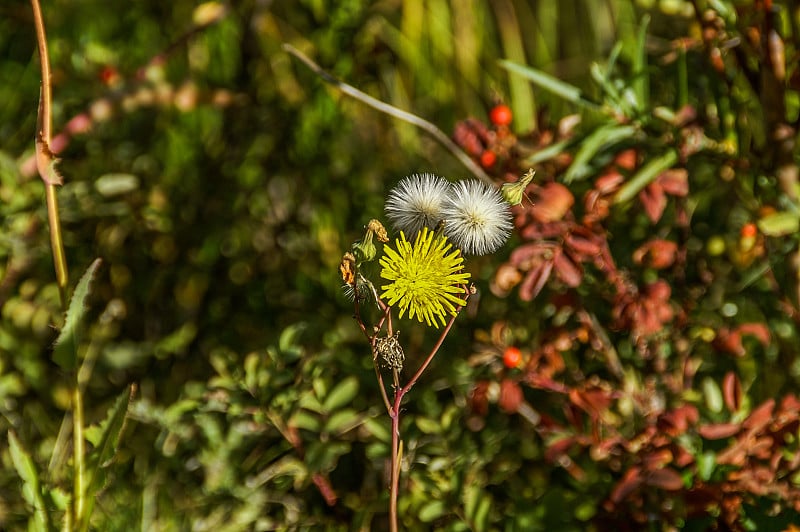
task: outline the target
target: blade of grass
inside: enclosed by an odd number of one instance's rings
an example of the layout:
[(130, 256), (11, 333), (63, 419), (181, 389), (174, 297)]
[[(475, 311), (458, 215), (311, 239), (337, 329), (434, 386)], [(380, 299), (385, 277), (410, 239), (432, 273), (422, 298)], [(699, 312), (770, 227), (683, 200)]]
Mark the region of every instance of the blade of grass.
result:
[(649, 162), (627, 182), (620, 189), (617, 193), (614, 199), (614, 204), (619, 204), (624, 203), (630, 200), (664, 171), (672, 167), (678, 160), (678, 153), (674, 150), (670, 150)]
[[(520, 27), (513, 4), (508, 0), (497, 0), (492, 3), (495, 11), (502, 47), (505, 55), (511, 60), (520, 64), (526, 63), (525, 51), (520, 33)], [(514, 129), (519, 133), (525, 133), (536, 130), (537, 126), (536, 117), (536, 109), (533, 94), (529, 86), (524, 80), (510, 75), (509, 84), (511, 103), (514, 114)]]
[(633, 71), (634, 77), (632, 81), (633, 88), (636, 99), (637, 108), (640, 112), (648, 108), (649, 102), (649, 76), (647, 72), (646, 40), (647, 36), (647, 30), (649, 25), (650, 19), (649, 15), (645, 15), (642, 19), (638, 32), (636, 50), (633, 59)]
[(567, 184), (587, 176), (590, 168), (589, 165), (590, 161), (599, 153), (602, 148), (616, 144), (630, 138), (637, 132), (634, 126), (612, 123), (600, 127), (582, 141), (580, 149), (577, 152), (571, 165), (565, 173), (563, 181)]
[(500, 66), (530, 81), (545, 90), (569, 102), (587, 109), (596, 110), (602, 109), (598, 104), (584, 97), (580, 89), (541, 71), (528, 66), (522, 65), (506, 59), (502, 59), (498, 61)]
[(542, 162), (553, 158), (566, 150), (574, 142), (572, 139), (568, 139), (552, 144), (546, 148), (539, 150), (526, 158), (522, 166), (533, 166)]

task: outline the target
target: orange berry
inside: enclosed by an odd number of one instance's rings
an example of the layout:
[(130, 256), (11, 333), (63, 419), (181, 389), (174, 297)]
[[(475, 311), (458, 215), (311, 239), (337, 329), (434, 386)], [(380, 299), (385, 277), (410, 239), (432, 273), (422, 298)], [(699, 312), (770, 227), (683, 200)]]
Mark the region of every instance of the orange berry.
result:
[(522, 355), (520, 349), (514, 346), (510, 346), (505, 349), (503, 356), (503, 360), (504, 364), (507, 368), (512, 369), (518, 367), (522, 360)]
[(513, 116), (511, 108), (504, 104), (499, 104), (492, 108), (489, 114), (490, 121), (497, 126), (507, 126), (511, 124)]
[(741, 228), (740, 233), (741, 238), (752, 238), (756, 236), (758, 231), (757, 226), (753, 223), (747, 223)]
[(481, 155), (480, 162), (483, 167), (487, 169), (492, 167), (495, 163), (497, 159), (496, 155), (493, 151), (489, 150), (485, 150)]

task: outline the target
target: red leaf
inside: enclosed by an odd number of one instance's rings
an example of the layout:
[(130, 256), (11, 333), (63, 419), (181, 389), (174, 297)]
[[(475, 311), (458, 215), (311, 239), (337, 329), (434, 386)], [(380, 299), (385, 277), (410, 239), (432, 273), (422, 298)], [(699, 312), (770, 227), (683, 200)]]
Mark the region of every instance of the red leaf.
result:
[(648, 299), (652, 300), (655, 302), (667, 302), (671, 296), (671, 287), (665, 280), (658, 280), (645, 286), (645, 290)]
[(749, 429), (754, 432), (761, 430), (764, 427), (771, 421), (775, 403), (774, 399), (769, 399), (754, 410), (751, 413), (743, 423), (744, 427)]
[(596, 417), (609, 407), (612, 401), (612, 398), (609, 392), (598, 388), (587, 390), (580, 390), (574, 389), (570, 390), (569, 397), (571, 402), (594, 417)]
[(510, 264), (523, 270), (528, 270), (536, 261), (540, 260), (543, 253), (547, 248), (543, 247), (541, 243), (536, 242), (521, 245), (513, 250), (509, 258), (509, 262)]
[(558, 183), (553, 182), (549, 182), (540, 187), (536, 193), (537, 198), (534, 204), (530, 209), (530, 213), (534, 219), (542, 223), (548, 223), (562, 220), (566, 213), (570, 210), (574, 203), (574, 197), (567, 187)]
[(624, 176), (616, 170), (609, 169), (600, 176), (595, 182), (594, 189), (601, 194), (605, 195), (616, 191), (624, 181)]
[(659, 424), (666, 433), (673, 436), (677, 436), (685, 433), (689, 426), (694, 425), (699, 420), (699, 414), (697, 408), (692, 405), (683, 405), (663, 414), (659, 419)]
[(670, 468), (664, 468), (648, 472), (645, 481), (647, 485), (670, 491), (676, 491), (682, 489), (684, 485), (681, 475), (676, 471)]
[(712, 345), (719, 350), (739, 357), (744, 356), (746, 352), (742, 343), (741, 334), (737, 331), (732, 331), (723, 327), (717, 333)]
[(554, 461), (558, 458), (563, 455), (577, 442), (575, 436), (570, 436), (551, 442), (547, 447), (545, 454), (545, 459), (549, 461)]
[(468, 120), (457, 122), (454, 128), (453, 138), (457, 144), (463, 148), (468, 154), (474, 157), (480, 156), (484, 149), (484, 145), (481, 139), (481, 132), (485, 133), (485, 126), (476, 120)]
[(592, 258), (600, 254), (603, 249), (597, 239), (592, 239), (584, 235), (577, 234), (576, 232), (572, 232), (565, 237), (565, 245), (578, 254), (587, 258)]
[(689, 192), (688, 172), (686, 169), (678, 168), (674, 168), (666, 171), (659, 175), (656, 181), (666, 193), (674, 196), (683, 197), (687, 196)]
[(652, 223), (656, 223), (660, 219), (667, 204), (667, 200), (662, 187), (657, 182), (653, 182), (646, 187), (639, 193), (639, 199), (648, 217)]
[(619, 152), (615, 158), (615, 164), (620, 168), (627, 170), (632, 170), (635, 168), (637, 161), (637, 153), (635, 149), (632, 148)]
[(738, 329), (739, 333), (743, 335), (745, 334), (755, 336), (763, 346), (767, 346), (770, 342), (770, 332), (766, 325), (763, 323), (754, 322), (756, 323), (746, 323), (739, 325)]
[(550, 260), (542, 263), (535, 268), (528, 272), (519, 289), (519, 297), (524, 301), (530, 301), (538, 295), (546, 283), (550, 276), (553, 268), (553, 264)]
[(732, 412), (738, 411), (741, 406), (742, 391), (742, 387), (737, 375), (730, 370), (725, 376), (723, 380), (723, 393), (724, 401), (728, 409)]
[(517, 412), (519, 406), (523, 399), (523, 393), (517, 382), (507, 379), (503, 379), (500, 384), (500, 395), (498, 401), (499, 406), (505, 413), (513, 413)]
[(581, 284), (583, 273), (580, 267), (573, 262), (571, 258), (566, 255), (562, 250), (558, 249), (554, 255), (553, 264), (558, 276), (564, 283), (573, 288), (578, 286)]
[(717, 424), (708, 424), (698, 427), (698, 433), (704, 438), (710, 440), (724, 439), (732, 436), (739, 432), (741, 428), (739, 424), (729, 423), (721, 423)]
[(656, 471), (673, 462), (673, 454), (668, 448), (662, 448), (646, 454), (642, 458), (642, 462), (645, 470)]
[(660, 239), (653, 239), (640, 246), (633, 254), (633, 260), (638, 264), (642, 264), (647, 258), (647, 264), (651, 267), (657, 269), (663, 269), (671, 266), (674, 262), (677, 255), (677, 244), (671, 241)]
[(618, 504), (639, 487), (643, 481), (640, 475), (641, 470), (637, 465), (627, 470), (622, 479), (617, 484), (611, 492), (610, 499), (614, 504)]

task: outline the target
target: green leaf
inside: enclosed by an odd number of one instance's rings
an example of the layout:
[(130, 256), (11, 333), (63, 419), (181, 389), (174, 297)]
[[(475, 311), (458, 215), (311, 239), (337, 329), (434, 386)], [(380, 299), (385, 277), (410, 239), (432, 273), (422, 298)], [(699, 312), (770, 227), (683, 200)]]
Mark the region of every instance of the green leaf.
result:
[(65, 323), (54, 345), (53, 359), (58, 365), (67, 370), (75, 369), (77, 362), (78, 333), (86, 311), (86, 300), (90, 292), (91, 283), (102, 261), (98, 257), (89, 267), (78, 282), (70, 302), (66, 315)]
[(697, 469), (698, 475), (703, 482), (708, 482), (710, 480), (716, 465), (716, 455), (711, 451), (707, 451), (697, 457)]
[(364, 425), (373, 437), (383, 442), (389, 442), (391, 439), (391, 430), (389, 429), (388, 422), (382, 418), (371, 417), (365, 420)]
[(107, 467), (108, 463), (112, 458), (119, 444), (125, 424), (128, 412), (128, 407), (135, 391), (130, 387), (119, 395), (111, 409), (110, 408), (105, 418), (99, 425), (100, 430), (99, 437), (94, 444), (95, 446), (90, 455), (90, 459), (94, 461), (98, 467)]
[(431, 500), (420, 509), (418, 517), (423, 522), (428, 523), (433, 521), (445, 514), (445, 506), (443, 502), (438, 500)]
[(596, 110), (600, 108), (596, 103), (584, 97), (581, 90), (574, 86), (564, 82), (555, 77), (536, 69), (507, 60), (502, 59), (498, 61), (500, 66), (527, 79), (540, 87), (565, 100), (574, 104), (587, 108)]
[(705, 377), (702, 382), (702, 387), (705, 398), (706, 405), (710, 411), (717, 413), (721, 412), (724, 405), (722, 393), (716, 381), (709, 377)]
[(288, 355), (291, 360), (300, 356), (302, 349), (299, 344), (299, 337), (306, 328), (307, 324), (302, 322), (298, 322), (286, 327), (281, 333), (278, 344), (279, 349), (283, 355)]
[(34, 462), (30, 455), (21, 445), (13, 430), (8, 432), (9, 449), (12, 462), (17, 473), (23, 481), (23, 488), (22, 493), (26, 501), (34, 507), (33, 529), (44, 532), (50, 529), (49, 524), (46, 504), (41, 489), (38, 472)]
[(760, 219), (757, 223), (759, 229), (765, 236), (778, 237), (796, 233), (800, 228), (800, 215), (792, 212), (775, 212)]
[(332, 414), (325, 424), (322, 432), (338, 434), (339, 433), (351, 429), (359, 424), (359, 415), (354, 409), (343, 409)]
[(488, 530), (488, 519), (491, 506), (491, 499), (488, 495), (482, 494), (476, 511), (473, 518), (473, 523), (476, 530)]
[(441, 425), (436, 421), (428, 418), (422, 417), (418, 417), (415, 419), (415, 423), (420, 430), (421, 431), (426, 434), (437, 434), (441, 432)]
[(315, 395), (315, 394), (310, 391), (305, 391), (300, 397), (297, 405), (301, 408), (307, 409), (317, 413), (322, 413), (324, 409), (322, 405)]
[(358, 391), (359, 385), (357, 377), (351, 376), (344, 379), (329, 392), (323, 403), (323, 411), (327, 412), (331, 412), (346, 404), (350, 403), (356, 395)]
[(131, 174), (119, 173), (110, 173), (99, 177), (94, 181), (94, 186), (98, 193), (105, 197), (120, 195), (136, 190), (139, 186), (139, 180), (137, 176)]
[(628, 125), (621, 125), (616, 123), (612, 123), (600, 127), (583, 140), (580, 148), (575, 155), (573, 162), (566, 172), (563, 179), (564, 183), (568, 184), (573, 181), (587, 177), (590, 172), (590, 168), (589, 163), (602, 149), (616, 144), (632, 137), (636, 131), (635, 127)]
[(537, 151), (525, 159), (522, 166), (529, 167), (551, 159), (563, 153), (570, 145), (573, 141), (569, 139), (557, 142)]
[(95, 446), (89, 456), (90, 469), (87, 473), (88, 477), (87, 488), (85, 494), (88, 507), (85, 512), (85, 516), (91, 516), (94, 503), (96, 499), (95, 495), (102, 485), (106, 477), (102, 470), (110, 465), (118, 447), (126, 422), (129, 405), (134, 393), (133, 386), (119, 396), (103, 421), (99, 425), (99, 434), (95, 435)]
[(319, 418), (306, 410), (299, 410), (288, 420), (288, 425), (301, 429), (316, 433), (320, 432), (322, 424)]
[(670, 150), (660, 156), (650, 161), (644, 166), (628, 181), (623, 185), (617, 193), (614, 199), (614, 204), (619, 204), (627, 202), (635, 196), (650, 183), (658, 177), (661, 173), (670, 168), (678, 161), (678, 153), (674, 150)]

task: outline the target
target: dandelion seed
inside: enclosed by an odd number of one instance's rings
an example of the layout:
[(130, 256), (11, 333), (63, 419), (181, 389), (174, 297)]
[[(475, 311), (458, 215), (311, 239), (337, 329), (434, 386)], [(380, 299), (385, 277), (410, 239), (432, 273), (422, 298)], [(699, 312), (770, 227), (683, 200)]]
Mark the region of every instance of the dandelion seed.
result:
[(457, 306), (462, 306), (466, 303), (463, 285), (468, 282), (470, 274), (463, 271), (463, 258), (459, 250), (453, 248), (444, 236), (437, 236), (425, 226), (415, 239), (413, 246), (407, 241), (403, 231), (396, 241), (396, 250), (386, 246), (379, 262), (382, 266), (381, 277), (390, 282), (380, 287), (383, 291), (381, 297), (387, 300), (390, 306), (397, 304), (400, 309), (400, 319), (407, 310), (410, 318), (417, 318), (420, 322), (425, 321), (428, 326), (438, 327), (437, 318), (444, 326), (446, 314), (455, 315)]
[(483, 255), (491, 253), (500, 248), (508, 239), (512, 226), (509, 204), (504, 200), (500, 192), (496, 189), (476, 180), (455, 183), (443, 209), (443, 219), (445, 220), (444, 233), (454, 244), (466, 253), (473, 255)]
[(392, 223), (396, 230), (404, 232), (412, 237), (424, 227), (432, 229), (442, 220), (442, 208), (450, 191), (451, 184), (444, 178), (428, 173), (412, 175), (401, 180), (396, 187), (390, 191), (385, 206), (386, 215)]

